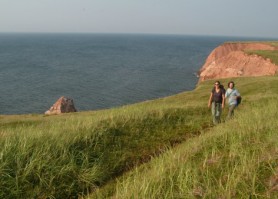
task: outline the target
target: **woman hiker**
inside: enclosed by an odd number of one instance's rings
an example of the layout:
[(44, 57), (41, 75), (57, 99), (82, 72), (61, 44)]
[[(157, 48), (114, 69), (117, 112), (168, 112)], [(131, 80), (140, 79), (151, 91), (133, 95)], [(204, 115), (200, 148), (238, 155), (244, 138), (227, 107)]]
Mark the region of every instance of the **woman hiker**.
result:
[(211, 108), (213, 120), (213, 122), (215, 125), (221, 122), (220, 117), (221, 117), (222, 109), (225, 105), (225, 91), (221, 86), (219, 81), (217, 81), (214, 83), (214, 87), (211, 92), (208, 104), (208, 107)]
[(237, 106), (238, 105), (238, 101), (236, 100), (241, 97), (240, 94), (236, 88), (235, 90), (235, 83), (232, 81), (231, 80), (228, 84), (228, 88), (225, 94), (225, 98), (228, 98), (229, 110), (227, 117), (227, 120), (234, 116), (234, 110)]

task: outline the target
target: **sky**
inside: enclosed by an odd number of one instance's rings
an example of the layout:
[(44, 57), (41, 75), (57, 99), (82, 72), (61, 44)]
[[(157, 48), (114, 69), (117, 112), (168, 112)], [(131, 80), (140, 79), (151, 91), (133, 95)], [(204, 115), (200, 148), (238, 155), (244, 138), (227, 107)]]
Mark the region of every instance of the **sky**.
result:
[(0, 0), (0, 32), (46, 32), (97, 33), (122, 33), (167, 34), (198, 35), (237, 36), (278, 38), (278, 14), (277, 10), (278, 6), (278, 0), (172, 0)]

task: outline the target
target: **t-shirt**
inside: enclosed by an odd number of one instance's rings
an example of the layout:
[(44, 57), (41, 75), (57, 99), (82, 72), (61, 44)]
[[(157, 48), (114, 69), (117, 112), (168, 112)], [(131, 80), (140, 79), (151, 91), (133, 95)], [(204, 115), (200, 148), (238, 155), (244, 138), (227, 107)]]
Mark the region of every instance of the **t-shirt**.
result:
[(222, 95), (224, 95), (225, 94), (223, 89), (220, 89), (217, 93), (214, 87), (212, 90), (212, 92), (213, 96), (212, 101), (218, 103), (222, 103)]
[(229, 97), (228, 98), (228, 104), (231, 105), (237, 105), (237, 96), (240, 96), (240, 93), (235, 89), (228, 88), (225, 94), (225, 98)]

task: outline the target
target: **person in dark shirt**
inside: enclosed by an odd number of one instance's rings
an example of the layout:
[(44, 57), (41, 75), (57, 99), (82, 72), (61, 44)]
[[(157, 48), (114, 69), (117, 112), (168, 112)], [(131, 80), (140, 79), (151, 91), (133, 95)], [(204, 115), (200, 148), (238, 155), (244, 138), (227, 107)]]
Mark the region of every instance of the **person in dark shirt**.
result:
[(214, 83), (214, 87), (211, 92), (208, 104), (208, 107), (211, 108), (213, 120), (213, 122), (215, 125), (221, 122), (220, 116), (221, 118), (222, 109), (224, 108), (225, 104), (225, 91), (221, 86), (219, 81), (217, 81)]

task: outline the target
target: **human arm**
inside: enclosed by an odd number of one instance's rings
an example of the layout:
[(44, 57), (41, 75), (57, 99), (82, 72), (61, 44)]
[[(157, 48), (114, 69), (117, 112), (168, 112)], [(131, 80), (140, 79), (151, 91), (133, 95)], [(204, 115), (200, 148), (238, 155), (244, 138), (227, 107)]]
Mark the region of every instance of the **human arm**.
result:
[(229, 97), (228, 96), (228, 88), (225, 93), (225, 98)]
[(222, 93), (222, 108), (226, 107), (225, 106), (225, 95), (226, 94)]
[(208, 103), (208, 108), (210, 108), (212, 103), (213, 93), (211, 91), (210, 97)]
[(241, 96), (239, 92), (238, 91), (237, 89), (235, 93), (236, 97), (236, 98), (240, 98)]

